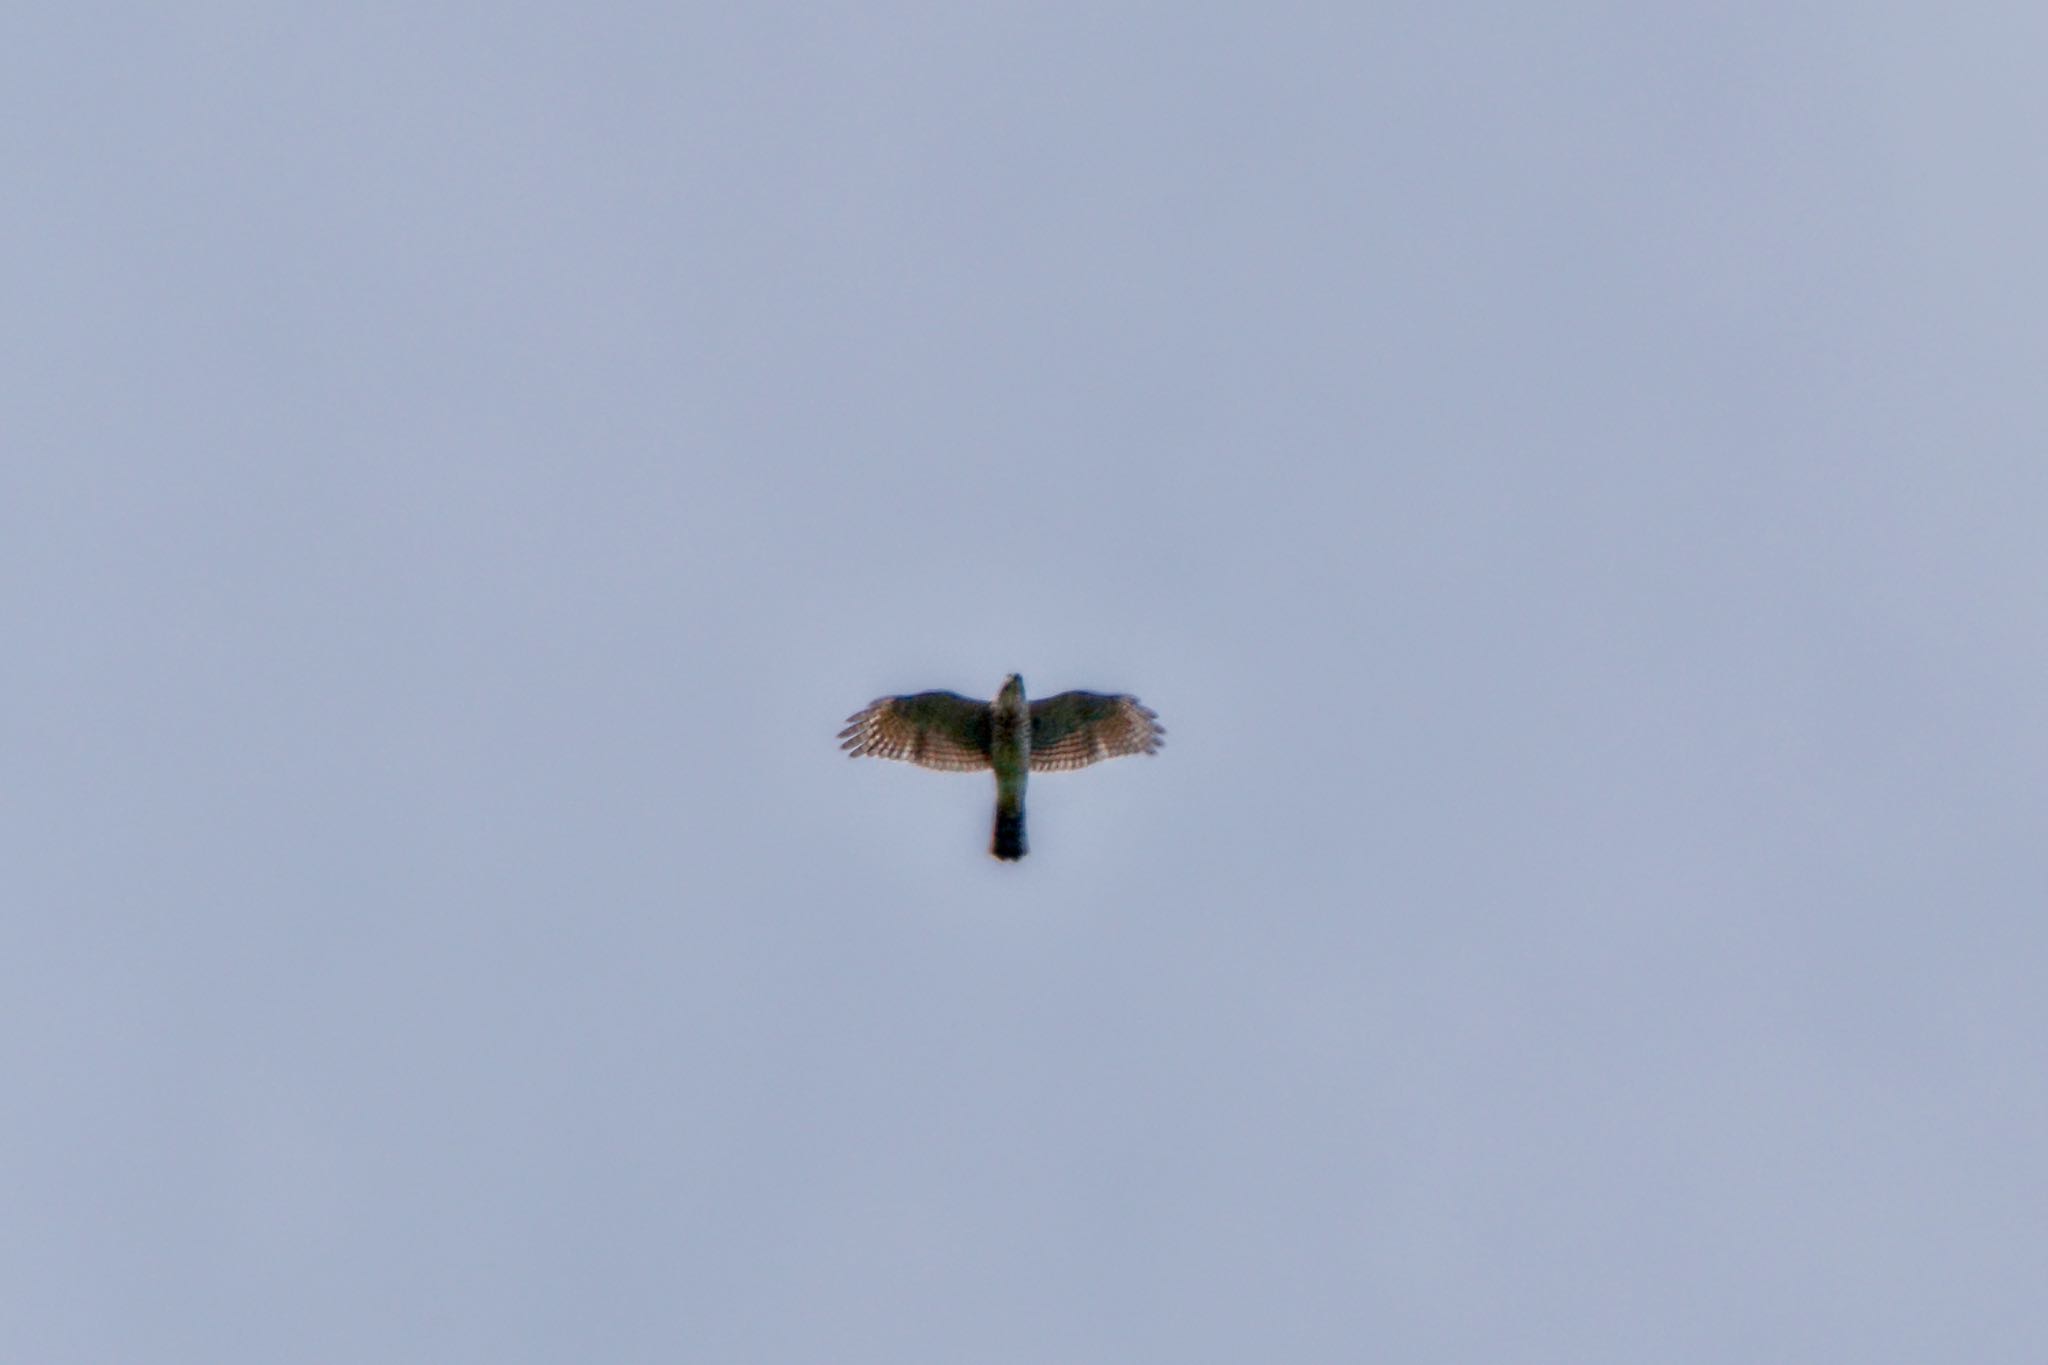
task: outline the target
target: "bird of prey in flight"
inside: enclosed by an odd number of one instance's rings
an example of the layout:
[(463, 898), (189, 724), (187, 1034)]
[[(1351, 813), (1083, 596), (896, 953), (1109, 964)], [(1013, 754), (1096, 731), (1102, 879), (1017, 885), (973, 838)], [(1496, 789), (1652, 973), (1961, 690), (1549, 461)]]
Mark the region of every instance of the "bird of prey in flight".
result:
[(929, 768), (956, 771), (994, 770), (998, 790), (991, 853), (1000, 860), (1017, 860), (1025, 856), (1024, 797), (1028, 773), (1081, 768), (1106, 758), (1158, 751), (1165, 732), (1154, 713), (1132, 696), (1070, 691), (1027, 704), (1021, 677), (1012, 673), (990, 704), (944, 690), (879, 698), (851, 717), (839, 737), (851, 757), (870, 756), (903, 760)]

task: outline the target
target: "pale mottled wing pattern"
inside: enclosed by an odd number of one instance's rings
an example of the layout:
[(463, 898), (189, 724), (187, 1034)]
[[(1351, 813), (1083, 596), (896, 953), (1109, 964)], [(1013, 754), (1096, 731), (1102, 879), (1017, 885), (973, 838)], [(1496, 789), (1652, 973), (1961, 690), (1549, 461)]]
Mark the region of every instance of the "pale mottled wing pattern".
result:
[(838, 737), (851, 756), (870, 756), (902, 760), (930, 768), (955, 771), (982, 770), (990, 767), (990, 705), (947, 691), (932, 691), (917, 694), (879, 698), (854, 715)]
[(1165, 730), (1157, 724), (1157, 715), (1132, 696), (1070, 691), (1029, 704), (1032, 724), (1030, 766), (1034, 772), (1081, 768), (1107, 758), (1133, 754), (1151, 754), (1161, 746)]

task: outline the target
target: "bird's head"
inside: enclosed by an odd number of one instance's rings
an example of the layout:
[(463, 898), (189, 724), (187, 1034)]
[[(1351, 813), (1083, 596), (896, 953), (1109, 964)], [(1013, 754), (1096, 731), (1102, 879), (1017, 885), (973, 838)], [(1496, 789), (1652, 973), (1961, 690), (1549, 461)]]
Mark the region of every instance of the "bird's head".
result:
[(1013, 673), (1007, 676), (999, 694), (1014, 699), (1021, 699), (1023, 695), (1023, 682), (1020, 674)]

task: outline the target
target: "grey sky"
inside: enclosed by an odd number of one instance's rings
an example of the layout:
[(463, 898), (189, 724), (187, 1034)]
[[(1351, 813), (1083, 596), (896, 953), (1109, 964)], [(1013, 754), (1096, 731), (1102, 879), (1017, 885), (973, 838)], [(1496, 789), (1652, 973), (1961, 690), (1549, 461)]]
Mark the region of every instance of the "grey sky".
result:
[[(993, 1361), (2034, 1362), (2048, 1333), (2048, 865), (2040, 835), (2048, 757), (2048, 289), (2037, 7), (1183, 6), (16, 6), (0, 24), (0, 367), (0, 771), (0, 1358), (29, 1362)], [(936, 686), (988, 696), (1012, 669), (1032, 688), (1135, 691), (1172, 731), (1164, 753), (1031, 784), (1032, 858), (987, 858), (988, 781), (843, 759), (832, 735), (871, 696)]]

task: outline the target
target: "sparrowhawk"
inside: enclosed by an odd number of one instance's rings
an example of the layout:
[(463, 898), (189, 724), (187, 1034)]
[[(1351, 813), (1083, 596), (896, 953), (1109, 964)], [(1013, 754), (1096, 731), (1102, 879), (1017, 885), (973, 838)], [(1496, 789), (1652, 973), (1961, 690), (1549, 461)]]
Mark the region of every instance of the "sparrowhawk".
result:
[(900, 759), (930, 768), (956, 771), (995, 770), (997, 798), (992, 851), (997, 859), (1016, 860), (1025, 856), (1024, 797), (1028, 772), (1073, 769), (1121, 755), (1157, 752), (1165, 732), (1154, 713), (1132, 696), (1070, 691), (1027, 704), (1021, 676), (1010, 674), (992, 703), (985, 703), (946, 690), (879, 698), (851, 717), (839, 737), (850, 755)]

